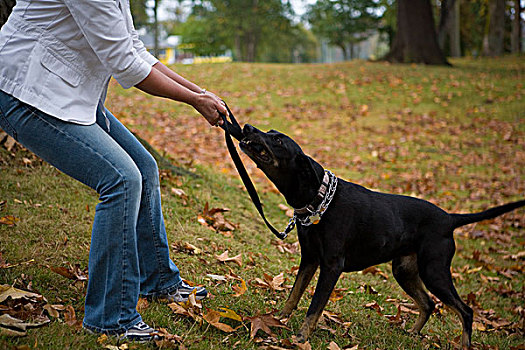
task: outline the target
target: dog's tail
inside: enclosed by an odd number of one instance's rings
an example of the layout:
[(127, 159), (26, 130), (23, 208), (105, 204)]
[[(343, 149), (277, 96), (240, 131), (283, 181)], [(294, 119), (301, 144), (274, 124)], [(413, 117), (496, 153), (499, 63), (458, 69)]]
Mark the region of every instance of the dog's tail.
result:
[(470, 214), (450, 214), (453, 221), (454, 228), (484, 220), (491, 219), (510, 211), (525, 206), (525, 200), (522, 200), (491, 208), (482, 212)]

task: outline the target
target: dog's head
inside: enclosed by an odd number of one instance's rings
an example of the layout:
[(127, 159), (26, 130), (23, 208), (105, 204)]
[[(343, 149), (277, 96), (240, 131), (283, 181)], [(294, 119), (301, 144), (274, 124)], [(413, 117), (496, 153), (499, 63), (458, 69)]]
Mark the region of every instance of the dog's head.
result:
[(311, 158), (304, 153), (299, 145), (292, 139), (286, 135), (274, 130), (263, 132), (248, 124), (246, 124), (243, 129), (244, 138), (240, 143), (241, 150), (253, 160), (257, 165), (276, 186), (285, 197), (288, 203), (298, 209), (306, 204), (315, 196), (317, 190), (321, 184), (324, 173), (323, 168)]

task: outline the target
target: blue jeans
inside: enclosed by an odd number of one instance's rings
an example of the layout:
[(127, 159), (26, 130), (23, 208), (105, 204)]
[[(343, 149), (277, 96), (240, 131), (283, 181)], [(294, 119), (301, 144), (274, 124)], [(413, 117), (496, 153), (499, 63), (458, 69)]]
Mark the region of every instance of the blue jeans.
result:
[(132, 134), (106, 109), (98, 108), (96, 124), (82, 125), (62, 121), (46, 114), (5, 93), (0, 90), (0, 127), (11, 136), (37, 155), (63, 172), (97, 191), (100, 201), (96, 208), (89, 257), (89, 278), (85, 303), (84, 327), (99, 332), (110, 333), (121, 333), (140, 322), (141, 318), (136, 309), (139, 295), (151, 296), (173, 292), (181, 282), (177, 266), (171, 261), (162, 212), (158, 169), (155, 160)]

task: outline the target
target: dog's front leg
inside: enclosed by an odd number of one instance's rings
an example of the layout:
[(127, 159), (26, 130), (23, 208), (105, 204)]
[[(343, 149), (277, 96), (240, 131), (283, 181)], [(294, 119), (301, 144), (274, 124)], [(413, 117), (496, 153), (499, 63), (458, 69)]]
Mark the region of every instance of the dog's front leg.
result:
[(284, 318), (288, 317), (296, 307), (301, 297), (309, 284), (319, 265), (319, 261), (308, 259), (303, 257), (301, 261), (296, 279), (293, 286), (292, 290), (286, 303), (282, 311), (280, 312), (279, 317)]
[(319, 319), (340, 276), (343, 270), (344, 263), (343, 259), (338, 259), (335, 263), (328, 265), (322, 264), (319, 277), (311, 304), (307, 312), (306, 318), (297, 336), (297, 340), (300, 342), (305, 342), (315, 328)]

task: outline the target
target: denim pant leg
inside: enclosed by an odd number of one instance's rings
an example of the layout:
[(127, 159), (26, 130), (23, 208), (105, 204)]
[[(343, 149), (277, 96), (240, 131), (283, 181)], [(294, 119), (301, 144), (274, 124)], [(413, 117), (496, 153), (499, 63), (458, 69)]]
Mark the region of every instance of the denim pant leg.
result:
[(169, 256), (169, 249), (162, 211), (158, 166), (154, 158), (122, 123), (111, 114), (109, 110), (105, 109), (105, 114), (109, 122), (109, 128), (106, 125), (106, 121), (102, 113), (97, 114), (97, 122), (102, 128), (109, 129), (109, 134), (131, 157), (137, 166), (142, 176), (142, 194), (140, 204), (138, 220), (136, 228), (140, 271), (140, 294), (145, 295), (154, 295), (169, 292), (177, 288), (181, 281), (179, 270)]
[(0, 127), (34, 153), (68, 175), (96, 190), (100, 195), (101, 202), (97, 205), (93, 227), (89, 257), (89, 278), (85, 306), (84, 326), (99, 332), (121, 333), (142, 320), (136, 309), (140, 283), (136, 228), (142, 190), (142, 178), (139, 170), (129, 155), (98, 125), (80, 125), (61, 121), (23, 103), (0, 90)]

